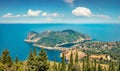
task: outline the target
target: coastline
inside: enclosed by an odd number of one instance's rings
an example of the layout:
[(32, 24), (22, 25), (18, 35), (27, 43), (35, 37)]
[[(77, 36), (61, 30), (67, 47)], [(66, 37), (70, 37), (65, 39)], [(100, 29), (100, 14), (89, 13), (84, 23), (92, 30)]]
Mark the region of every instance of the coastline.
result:
[(58, 47), (52, 47), (44, 46), (36, 44), (33, 44), (33, 46), (46, 49), (53, 50), (58, 50), (62, 51), (72, 49), (70, 48)]
[(29, 43), (32, 42), (32, 43), (36, 42), (41, 38), (37, 38), (33, 40), (28, 39), (24, 39), (24, 41)]
[[(25, 42), (27, 42), (27, 43), (33, 43), (33, 46), (35, 46), (35, 47), (44, 48), (44, 49), (48, 49), (48, 50), (60, 50), (61, 51), (69, 50), (72, 49), (72, 47), (71, 48), (59, 47), (60, 45), (69, 44), (69, 43), (78, 43), (78, 42), (84, 41), (86, 39), (80, 38), (77, 40), (73, 42), (65, 42), (61, 44), (57, 44), (54, 47), (50, 47), (50, 46), (43, 46), (43, 45), (38, 45), (38, 44), (36, 44), (34, 42), (36, 42), (38, 39), (37, 40), (35, 39), (35, 40), (24, 39)], [(39, 39), (41, 39), (39, 38)]]

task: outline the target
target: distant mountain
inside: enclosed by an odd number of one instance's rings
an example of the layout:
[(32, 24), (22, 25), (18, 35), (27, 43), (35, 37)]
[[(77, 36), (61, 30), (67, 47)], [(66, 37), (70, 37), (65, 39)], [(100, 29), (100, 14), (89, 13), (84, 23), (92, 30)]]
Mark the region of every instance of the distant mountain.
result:
[(27, 42), (33, 42), (34, 44), (48, 47), (54, 47), (62, 44), (71, 43), (76, 43), (80, 42), (84, 40), (91, 40), (91, 37), (85, 34), (80, 33), (76, 31), (69, 29), (61, 31), (49, 31), (51, 30), (40, 33), (34, 32), (35, 31), (30, 32), (25, 40)]

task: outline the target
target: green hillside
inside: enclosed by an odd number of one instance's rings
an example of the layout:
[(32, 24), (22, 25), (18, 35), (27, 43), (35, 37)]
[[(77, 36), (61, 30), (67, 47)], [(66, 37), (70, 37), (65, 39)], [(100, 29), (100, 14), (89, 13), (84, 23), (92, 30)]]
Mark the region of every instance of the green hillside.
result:
[[(45, 32), (41, 33), (40, 35), (39, 33), (39, 38), (40, 37), (42, 38), (40, 39), (36, 42), (34, 43), (40, 45), (53, 47), (57, 44), (67, 43), (65, 42), (70, 43), (72, 43), (78, 40), (79, 40), (79, 41), (83, 39), (86, 40), (86, 38), (90, 38), (88, 35), (79, 33), (79, 32), (69, 29), (68, 30), (58, 31), (49, 31), (49, 33)], [(38, 36), (37, 36), (37, 37), (38, 37)]]

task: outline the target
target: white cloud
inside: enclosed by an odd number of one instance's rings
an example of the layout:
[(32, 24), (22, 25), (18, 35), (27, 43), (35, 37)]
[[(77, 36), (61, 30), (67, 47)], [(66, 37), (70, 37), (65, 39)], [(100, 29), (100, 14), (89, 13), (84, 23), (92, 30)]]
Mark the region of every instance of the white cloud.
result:
[(22, 17), (35, 16), (39, 16), (42, 11), (38, 10), (32, 11), (34, 10), (29, 9), (27, 13), (28, 14), (19, 15), (21, 14), (13, 15), (12, 13), (8, 13), (4, 15), (3, 14), (3, 18), (15, 18)]
[(106, 15), (101, 15), (103, 14), (99, 15), (100, 14), (96, 15), (93, 15), (93, 17), (96, 17), (105, 19), (109, 19), (112, 18)]
[(64, 15), (64, 14), (52, 13), (43, 12), (41, 15), (45, 17), (63, 17)]
[(72, 14), (76, 16), (90, 16), (92, 14), (90, 10), (91, 9), (89, 9), (85, 7), (79, 7), (75, 8), (73, 11), (72, 9)]
[(106, 15), (100, 14), (93, 14), (89, 8), (83, 7), (78, 7), (72, 10), (72, 14), (76, 16), (82, 16), (92, 18), (100, 18), (105, 19), (109, 19), (112, 18)]
[(30, 16), (39, 16), (39, 14), (43, 11), (38, 10), (32, 11), (34, 10), (29, 9), (27, 13), (29, 17)]
[(18, 15), (12, 15), (12, 13), (8, 13), (4, 15), (3, 14), (3, 18), (13, 18), (20, 17), (19, 13)]
[(3, 18), (7, 18), (12, 17), (12, 14), (10, 13), (6, 13), (8, 14), (3, 15)]
[(52, 16), (55, 17), (63, 17), (64, 15), (63, 14), (53, 13)]
[(50, 18), (51, 17), (63, 17), (64, 15), (65, 14), (60, 14), (56, 12), (54, 13), (49, 13), (40, 11), (42, 10), (38, 10), (32, 11), (34, 10), (29, 9), (26, 14), (21, 14), (13, 15), (12, 13), (8, 13), (2, 16), (4, 18), (12, 18), (25, 17), (29, 17), (33, 16), (36, 17), (41, 15), (41, 16), (49, 18), (48, 17)]

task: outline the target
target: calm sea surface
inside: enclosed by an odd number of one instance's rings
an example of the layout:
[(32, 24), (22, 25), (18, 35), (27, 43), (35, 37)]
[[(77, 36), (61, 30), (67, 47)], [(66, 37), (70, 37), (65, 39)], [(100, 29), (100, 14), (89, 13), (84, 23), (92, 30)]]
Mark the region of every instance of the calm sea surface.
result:
[[(68, 29), (72, 29), (80, 32), (86, 34), (90, 35), (92, 38), (97, 40), (104, 41), (120, 41), (120, 25), (118, 24), (81, 24), (83, 25), (79, 24), (0, 24), (0, 55), (4, 49), (8, 49), (10, 52), (10, 56), (11, 54), (12, 58), (15, 58), (17, 55), (19, 59), (20, 60), (25, 60), (28, 56), (30, 49), (34, 49), (33, 48), (32, 44), (31, 44), (24, 42), (24, 40), (26, 37), (28, 33), (29, 32), (31, 31), (42, 32), (46, 30), (51, 30), (55, 31)], [(54, 60), (55, 57), (56, 59), (56, 61), (61, 61), (61, 58), (59, 57), (60, 51), (52, 50), (46, 50), (46, 51), (48, 55), (48, 59), (50, 60)], [(37, 52), (39, 52), (40, 48), (37, 48)]]

